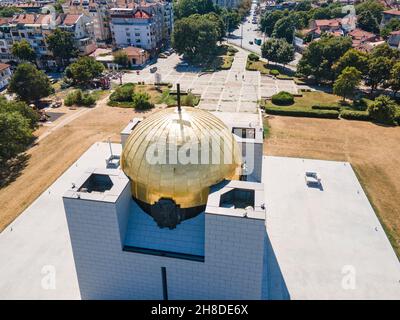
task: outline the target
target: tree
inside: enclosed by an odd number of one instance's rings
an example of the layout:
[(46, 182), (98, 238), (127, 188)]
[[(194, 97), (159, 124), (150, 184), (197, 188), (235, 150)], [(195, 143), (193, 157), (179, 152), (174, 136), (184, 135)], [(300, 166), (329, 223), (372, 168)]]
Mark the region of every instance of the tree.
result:
[(284, 17), (284, 12), (280, 10), (276, 10), (269, 13), (264, 14), (261, 19), (260, 21), (261, 29), (266, 35), (271, 36), (277, 21)]
[(4, 96), (0, 96), (0, 112), (16, 112), (28, 120), (29, 125), (31, 129), (35, 129), (37, 127), (37, 123), (39, 120), (39, 115), (37, 111), (27, 105), (25, 102), (21, 101), (7, 100)]
[(13, 158), (25, 149), (32, 140), (32, 129), (30, 128), (28, 119), (25, 118), (19, 113), (15, 111), (13, 112), (0, 112), (0, 164), (4, 165), (6, 161)]
[(51, 85), (49, 79), (43, 71), (37, 69), (33, 64), (29, 63), (22, 63), (19, 64), (10, 80), (8, 88), (9, 91), (14, 93), (22, 100), (26, 102), (33, 102), (45, 97), (54, 92), (54, 90)]
[(221, 41), (222, 41), (223, 37), (225, 36), (226, 26), (223, 20), (222, 16), (220, 16), (213, 12), (201, 16), (203, 17), (202, 18), (206, 19), (213, 23), (216, 26), (218, 34), (218, 40)]
[(23, 39), (19, 42), (14, 42), (11, 49), (11, 53), (19, 59), (23, 61), (35, 61), (36, 57), (36, 54), (34, 50), (26, 39)]
[(395, 18), (392, 18), (381, 30), (381, 31), (380, 35), (384, 38), (387, 39), (389, 36), (391, 32), (400, 30), (400, 20)]
[(234, 10), (231, 10), (223, 8), (221, 14), (221, 19), (224, 25), (224, 34), (226, 29), (229, 33), (230, 33), (238, 27), (240, 23), (240, 16), (238, 12)]
[(218, 25), (214, 22), (209, 20), (203, 16), (199, 15), (192, 15), (192, 16), (178, 20), (175, 24), (172, 36), (172, 45), (179, 54), (183, 54), (188, 60), (193, 62), (206, 60), (215, 53), (217, 46), (217, 42), (219, 39)]
[(400, 59), (400, 51), (395, 49), (392, 49), (386, 42), (384, 43), (373, 48), (373, 49), (370, 54), (372, 58), (385, 57), (392, 61), (393, 63), (396, 60)]
[(180, 19), (195, 14), (205, 14), (211, 12), (215, 12), (215, 7), (212, 0), (179, 0), (179, 1), (174, 7), (174, 11), (177, 19)]
[(368, 54), (353, 48), (351, 49), (350, 49), (343, 55), (340, 58), (333, 66), (333, 68), (336, 74), (340, 74), (346, 67), (354, 67), (359, 71), (361, 72), (364, 77), (367, 73), (368, 71), (368, 58), (369, 58)]
[(396, 97), (398, 91), (400, 91), (400, 62), (397, 62), (393, 67), (391, 71), (390, 78), (388, 82), (389, 87), (393, 90), (394, 96)]
[(375, 0), (368, 0), (356, 5), (356, 12), (358, 16), (364, 12), (370, 12), (379, 24), (380, 22), (383, 14), (382, 13), (384, 9), (384, 7), (379, 1)]
[(290, 44), (284, 39), (275, 39), (273, 38), (268, 40), (263, 44), (261, 49), (262, 57), (267, 59), (272, 62), (276, 63), (280, 63), (285, 65), (290, 62), (294, 60), (294, 47)]
[(371, 86), (371, 95), (375, 89), (376, 90), (379, 85), (384, 85), (385, 81), (389, 80), (392, 66), (391, 60), (383, 56), (379, 57), (374, 57), (369, 60), (368, 67), (368, 71), (366, 79), (366, 84)]
[(58, 62), (59, 65), (65, 66), (66, 62), (68, 63), (70, 59), (77, 56), (77, 51), (75, 47), (74, 38), (72, 33), (67, 31), (63, 31), (56, 27), (55, 31), (46, 37), (46, 41), (49, 49), (51, 51)]
[(370, 11), (363, 11), (362, 13), (358, 15), (358, 19), (357, 21), (358, 27), (362, 29), (363, 30), (374, 33), (379, 33), (379, 24), (375, 17), (374, 16)]
[(305, 0), (307, 1), (302, 1), (297, 3), (295, 9), (297, 11), (307, 11), (311, 10), (312, 6), (311, 5), (311, 1)]
[(338, 77), (334, 83), (333, 90), (335, 94), (343, 97), (343, 101), (345, 101), (346, 97), (347, 97), (353, 93), (360, 83), (361, 81), (361, 72), (359, 71), (354, 67), (346, 67), (341, 73)]
[(272, 36), (276, 38), (281, 38), (285, 39), (288, 43), (292, 43), (293, 41), (294, 34), (295, 28), (295, 23), (294, 21), (291, 17), (287, 16), (289, 17), (284, 17), (277, 21), (274, 27), (273, 31)]
[(83, 85), (91, 80), (101, 75), (104, 69), (104, 67), (101, 63), (96, 61), (93, 57), (80, 57), (77, 61), (69, 65), (66, 70), (66, 76), (71, 79), (72, 79), (75, 84), (79, 85)]
[(307, 49), (305, 50), (303, 55), (299, 62), (297, 72), (301, 76), (306, 77), (313, 76), (317, 82), (326, 81), (332, 82), (335, 77), (335, 73), (332, 67), (339, 59), (342, 55), (352, 47), (352, 42), (350, 37), (334, 37), (330, 35), (323, 35), (319, 41), (311, 42)]
[(12, 17), (16, 14), (24, 12), (23, 11), (23, 10), (14, 6), (9, 7), (5, 6), (0, 8), (0, 17)]
[(120, 50), (116, 52), (115, 51), (114, 56), (113, 54), (114, 58), (113, 62), (124, 67), (127, 67), (129, 64), (129, 58), (127, 54), (124, 51)]
[(381, 95), (376, 98), (374, 102), (369, 105), (368, 110), (370, 117), (376, 121), (381, 123), (390, 124), (394, 124), (396, 113), (396, 103), (387, 96)]

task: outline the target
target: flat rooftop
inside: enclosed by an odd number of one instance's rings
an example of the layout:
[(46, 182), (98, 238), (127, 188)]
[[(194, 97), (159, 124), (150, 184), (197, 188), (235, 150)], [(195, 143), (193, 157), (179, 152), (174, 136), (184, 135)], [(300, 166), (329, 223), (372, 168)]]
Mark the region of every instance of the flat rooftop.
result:
[[(265, 190), (267, 235), (278, 267), (289, 295), (291, 299), (400, 299), (400, 264), (380, 223), (363, 190), (350, 164), (346, 162), (340, 162), (266, 156), (263, 160), (263, 181)], [(305, 171), (316, 171), (321, 179), (322, 188), (308, 187), (305, 181)], [(281, 296), (280, 287), (277, 283), (276, 292), (271, 292), (272, 298)], [(274, 278), (270, 282), (274, 288)]]

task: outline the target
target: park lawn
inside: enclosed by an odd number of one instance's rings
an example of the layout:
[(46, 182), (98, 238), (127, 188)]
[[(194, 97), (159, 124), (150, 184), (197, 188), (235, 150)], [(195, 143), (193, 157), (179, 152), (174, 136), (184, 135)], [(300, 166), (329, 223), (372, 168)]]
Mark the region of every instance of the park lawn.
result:
[(269, 74), (269, 71), (267, 67), (268, 65), (269, 64), (265, 62), (260, 60), (258, 61), (252, 61), (248, 59), (246, 65), (246, 70), (251, 71), (258, 71), (262, 74)]
[(301, 97), (295, 97), (294, 100), (295, 100), (294, 104), (287, 106), (279, 106), (274, 104), (270, 101), (266, 101), (264, 104), (265, 107), (271, 106), (272, 107), (278, 107), (284, 109), (300, 109), (311, 110), (313, 105), (339, 105), (340, 101), (341, 101), (341, 97), (333, 94), (327, 93), (320, 91), (314, 91), (310, 92), (303, 92)]

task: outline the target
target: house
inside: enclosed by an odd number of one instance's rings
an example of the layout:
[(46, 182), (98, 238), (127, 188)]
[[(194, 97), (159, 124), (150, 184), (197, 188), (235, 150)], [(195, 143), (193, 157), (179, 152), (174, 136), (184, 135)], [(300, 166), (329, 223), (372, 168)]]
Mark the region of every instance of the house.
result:
[(8, 86), (8, 84), (10, 80), (12, 74), (11, 70), (10, 65), (2, 63), (0, 63), (0, 90), (1, 90)]
[(132, 65), (142, 65), (146, 63), (149, 59), (150, 57), (149, 53), (145, 50), (140, 48), (130, 46), (121, 50), (128, 56), (129, 62)]
[(108, 15), (109, 3), (92, 0), (72, 0), (65, 2), (62, 6), (63, 12), (67, 14), (84, 14), (90, 16), (93, 22), (93, 30), (95, 39), (97, 43), (103, 43), (111, 38), (109, 27)]
[(395, 48), (399, 50), (400, 50), (400, 29), (399, 31), (395, 31), (391, 32), (389, 37), (387, 41), (390, 47)]
[(313, 39), (315, 38), (319, 38), (322, 34), (323, 33), (329, 33), (335, 36), (341, 36), (345, 35), (341, 27), (341, 19), (318, 19), (316, 20), (312, 20), (310, 24), (310, 29), (306, 30), (306, 34), (311, 34)]
[(76, 45), (79, 51), (79, 55), (88, 55), (97, 49), (96, 44), (94, 40), (94, 36), (93, 23), (92, 19), (88, 15), (82, 14), (66, 14), (63, 18), (62, 22), (59, 26), (60, 29), (73, 33)]
[(352, 38), (352, 47), (365, 52), (369, 52), (374, 47), (376, 43), (382, 43), (382, 40), (380, 36), (373, 33), (362, 30), (362, 29), (357, 28), (347, 34)]
[(381, 27), (382, 26), (386, 24), (392, 19), (400, 19), (400, 10), (394, 9), (389, 10), (383, 11), (383, 15), (381, 23)]

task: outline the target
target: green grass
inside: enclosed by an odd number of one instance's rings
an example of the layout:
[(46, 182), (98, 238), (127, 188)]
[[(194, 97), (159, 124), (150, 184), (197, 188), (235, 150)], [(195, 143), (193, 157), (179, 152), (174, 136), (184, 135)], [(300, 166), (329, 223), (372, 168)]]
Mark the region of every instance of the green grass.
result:
[[(287, 106), (281, 108), (289, 109), (291, 108), (296, 109), (300, 109), (311, 110), (313, 105), (339, 105), (341, 98), (335, 95), (323, 92), (317, 91), (311, 92), (304, 92), (301, 97), (295, 97), (293, 105)], [(266, 106), (276, 107), (280, 107), (280, 106), (274, 104), (270, 101), (268, 101), (263, 104)]]

